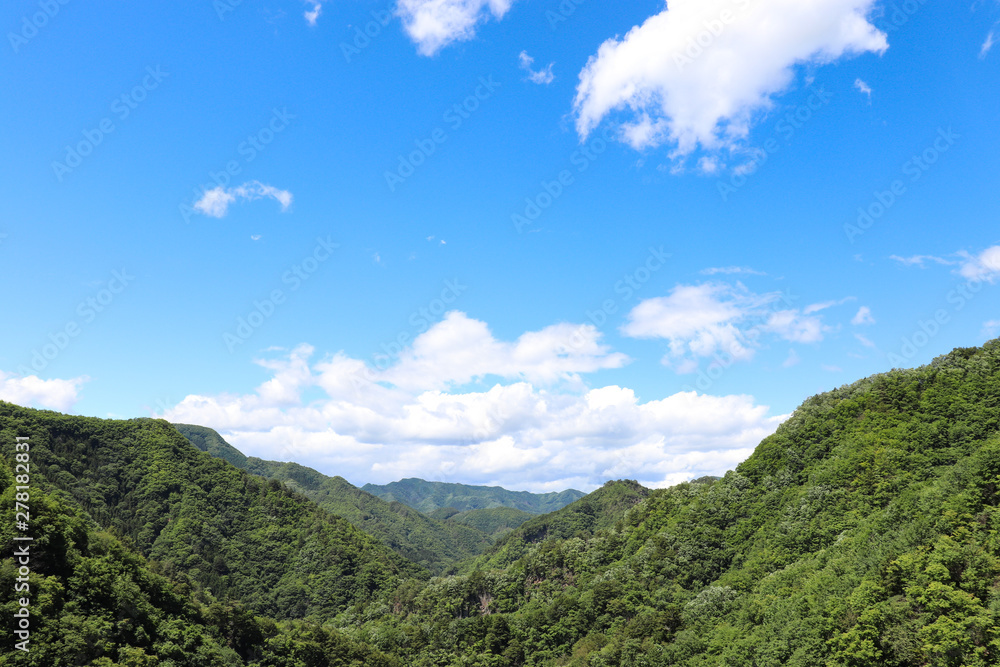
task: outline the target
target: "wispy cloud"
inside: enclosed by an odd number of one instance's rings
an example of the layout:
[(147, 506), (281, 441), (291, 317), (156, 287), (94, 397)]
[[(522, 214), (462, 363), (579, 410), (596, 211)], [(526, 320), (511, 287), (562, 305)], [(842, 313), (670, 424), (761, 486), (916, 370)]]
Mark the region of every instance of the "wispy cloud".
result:
[(851, 324), (857, 326), (870, 325), (874, 325), (876, 322), (868, 306), (861, 306), (851, 321)]
[(224, 217), (228, 212), (229, 206), (238, 200), (251, 201), (265, 197), (272, 198), (279, 202), (283, 211), (289, 207), (294, 196), (287, 190), (280, 190), (272, 186), (255, 181), (251, 181), (240, 186), (228, 189), (221, 186), (205, 191), (202, 196), (193, 206), (195, 210), (205, 215), (218, 218)]
[(541, 70), (535, 71), (532, 67), (534, 60), (526, 51), (522, 51), (519, 55), (519, 67), (528, 74), (528, 80), (534, 83), (546, 85), (552, 82), (554, 79), (553, 69), (554, 63), (551, 63)]
[(988, 34), (980, 49), (979, 56), (980, 59), (985, 59), (988, 54), (991, 50), (995, 42), (995, 30), (991, 30)]
[(991, 320), (984, 323), (982, 329), (982, 334), (988, 338), (994, 338), (1000, 335), (1000, 320)]
[(798, 343), (814, 343), (822, 341), (826, 332), (830, 330), (820, 317), (792, 307), (784, 307), (781, 293), (757, 294), (750, 292), (745, 286), (711, 282), (698, 285), (677, 285), (667, 296), (645, 299), (630, 311), (621, 330), (624, 335), (635, 338), (658, 338), (667, 340), (668, 350), (661, 362), (679, 373), (695, 372), (699, 359), (722, 356), (735, 361), (747, 361), (752, 359), (767, 337)]
[(863, 335), (857, 333), (853, 336), (864, 346), (870, 348), (875, 348), (876, 344), (872, 341)]
[(760, 271), (747, 267), (731, 266), (729, 267), (717, 267), (707, 268), (700, 271), (701, 275), (716, 275), (723, 274), (727, 275), (732, 274), (741, 274), (762, 276), (767, 275), (765, 272)]
[(942, 265), (953, 265), (957, 263), (940, 257), (928, 255), (916, 255), (909, 257), (903, 257), (892, 254), (889, 258), (907, 266), (916, 266), (920, 268), (926, 268), (926, 264), (930, 263), (934, 263)]
[(870, 101), (872, 90), (870, 86), (866, 82), (859, 78), (857, 78), (854, 83), (854, 87), (862, 94), (866, 95)]

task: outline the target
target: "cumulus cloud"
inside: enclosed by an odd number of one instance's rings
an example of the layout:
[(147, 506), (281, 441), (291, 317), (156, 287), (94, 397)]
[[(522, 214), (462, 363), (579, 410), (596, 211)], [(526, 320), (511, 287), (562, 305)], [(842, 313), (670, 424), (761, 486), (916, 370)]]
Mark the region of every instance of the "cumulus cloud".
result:
[(834, 304), (815, 304), (802, 310), (790, 307), (791, 299), (782, 293), (754, 294), (741, 284), (734, 285), (712, 282), (698, 285), (677, 285), (668, 296), (647, 299), (638, 304), (629, 314), (621, 330), (627, 336), (638, 338), (660, 338), (668, 340), (668, 351), (662, 360), (664, 364), (682, 373), (695, 372), (700, 358), (721, 357), (728, 360), (745, 361), (752, 358), (766, 336), (773, 336), (790, 342), (813, 343), (821, 341), (829, 328), (813, 313)]
[[(514, 342), (496, 341), (484, 324), (454, 313), (424, 334), (390, 366), (381, 371), (340, 352), (314, 360), (315, 350), (308, 344), (256, 362), (272, 375), (251, 394), (191, 395), (161, 415), (171, 421), (209, 425), (247, 454), (269, 459), (294, 460), (353, 481), (381, 483), (412, 476), (545, 491), (574, 487), (589, 491), (610, 478), (634, 478), (652, 487), (665, 486), (706, 474), (720, 474), (745, 459), (760, 440), (774, 431), (785, 416), (773, 416), (750, 396), (713, 396), (684, 391), (658, 400), (641, 401), (631, 389), (614, 385), (595, 388), (563, 386), (558, 380), (567, 372), (579, 373), (624, 362), (597, 344), (598, 333), (587, 327), (558, 325), (522, 335)], [(438, 387), (461, 384), (476, 374), (516, 378), (507, 384), (448, 390)], [(438, 367), (454, 352), (458, 359)]]
[(782, 0), (671, 0), (668, 7), (630, 30), (623, 38), (612, 38), (604, 42), (582, 70), (574, 104), (577, 132), (584, 138), (611, 115), (623, 141), (638, 149), (669, 144), (675, 157), (688, 155), (699, 147), (711, 151), (737, 147), (760, 115), (774, 106), (773, 98), (791, 87), (797, 66), (828, 64), (845, 56), (871, 52), (882, 54), (888, 47), (887, 38), (866, 19), (875, 4), (874, 0), (816, 0), (807, 3)]
[(852, 319), (851, 324), (856, 326), (867, 325), (872, 325), (876, 323), (869, 307), (865, 306), (861, 306), (858, 311)]
[(218, 218), (224, 217), (228, 212), (229, 206), (238, 200), (251, 201), (265, 197), (272, 198), (279, 202), (283, 211), (287, 210), (292, 201), (293, 196), (289, 191), (276, 188), (257, 181), (251, 181), (239, 186), (227, 189), (221, 186), (205, 191), (200, 199), (193, 205), (195, 210), (205, 215)]
[(395, 14), (401, 18), (406, 32), (417, 45), (420, 54), (430, 56), (452, 42), (468, 40), (474, 37), (476, 26), (492, 17), (502, 19), (512, 5), (513, 0), (399, 0)]
[(987, 281), (993, 284), (1000, 276), (1000, 246), (993, 246), (976, 255), (971, 255), (967, 253), (958, 253), (963, 259), (958, 270), (959, 274), (969, 280)]
[(42, 407), (64, 412), (68, 411), (77, 401), (80, 388), (89, 378), (84, 376), (71, 379), (59, 379), (43, 380), (34, 375), (22, 377), (0, 371), (0, 400), (31, 407)]
[(522, 51), (519, 55), (519, 67), (528, 74), (528, 80), (534, 83), (547, 85), (555, 79), (552, 70), (555, 63), (551, 63), (541, 70), (533, 70), (534, 58), (528, 55), (526, 51)]
[(428, 388), (440, 389), (460, 385), (491, 376), (507, 379), (522, 379), (532, 382), (549, 384), (563, 380), (578, 385), (581, 373), (621, 367), (629, 361), (626, 355), (613, 352), (600, 342), (602, 335), (593, 325), (557, 324), (538, 331), (525, 333), (514, 342), (497, 341), (484, 322), (472, 319), (459, 311), (447, 313), (443, 320), (415, 339), (412, 345), (399, 356), (399, 362), (381, 376), (383, 380), (405, 389)]

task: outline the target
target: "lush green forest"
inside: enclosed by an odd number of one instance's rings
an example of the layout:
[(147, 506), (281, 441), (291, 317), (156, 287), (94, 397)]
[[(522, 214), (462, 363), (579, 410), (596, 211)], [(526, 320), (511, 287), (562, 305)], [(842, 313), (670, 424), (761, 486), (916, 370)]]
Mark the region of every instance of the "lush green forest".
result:
[(402, 556), (436, 574), (452, 570), (456, 562), (482, 552), (493, 543), (492, 535), (498, 531), (484, 531), (471, 522), (437, 520), (398, 502), (387, 502), (352, 485), (340, 477), (330, 477), (310, 468), (294, 463), (281, 463), (245, 456), (209, 428), (175, 423), (176, 429), (198, 448), (256, 475), (275, 480), (308, 498), (330, 513), (348, 520), (357, 527), (380, 540)]
[[(458, 574), (433, 577), (351, 523), (274, 479), (267, 481), (190, 445), (169, 423), (151, 420), (103, 421), (0, 405), (2, 547), (13, 552), (14, 436), (31, 435), (33, 528), (32, 653), (3, 654), (0, 664), (204, 665), (611, 666), (987, 666), (1000, 661), (1000, 343), (956, 351), (923, 368), (881, 374), (809, 399), (735, 471), (656, 491), (620, 480), (551, 513), (508, 528), (494, 544), (456, 565)], [(473, 509), (446, 504), (428, 509), (440, 524)], [(0, 584), (13, 591), (16, 567), (5, 557)], [(4, 614), (13, 614), (16, 602), (5, 597)]]

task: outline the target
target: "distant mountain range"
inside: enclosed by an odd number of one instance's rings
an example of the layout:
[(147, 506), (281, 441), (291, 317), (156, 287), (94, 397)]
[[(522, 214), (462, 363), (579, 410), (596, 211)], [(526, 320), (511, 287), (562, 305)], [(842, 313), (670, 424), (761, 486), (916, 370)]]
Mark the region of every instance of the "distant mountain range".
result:
[(436, 482), (412, 478), (384, 485), (365, 484), (361, 489), (388, 501), (397, 501), (425, 513), (430, 513), (443, 508), (453, 508), (459, 511), (464, 511), (505, 507), (516, 509), (529, 514), (541, 514), (555, 511), (587, 495), (574, 489), (542, 494), (512, 491), (499, 487), (473, 486), (455, 483)]
[[(273, 462), (246, 456), (227, 442), (213, 429), (196, 425), (174, 424), (175, 428), (197, 448), (252, 474), (279, 481), (332, 514), (345, 519), (382, 542), (407, 559), (435, 573), (447, 572), (458, 561), (481, 553), (495, 541), (496, 537), (520, 525), (540, 512), (558, 509), (585, 495), (577, 491), (543, 494), (510, 491), (497, 487), (481, 487), (416, 480), (405, 480), (383, 487), (366, 486), (360, 489), (338, 476), (330, 477), (296, 463)], [(391, 492), (375, 496), (368, 490), (391, 488), (403, 497), (397, 499)], [(454, 503), (443, 507), (437, 502), (445, 498)]]

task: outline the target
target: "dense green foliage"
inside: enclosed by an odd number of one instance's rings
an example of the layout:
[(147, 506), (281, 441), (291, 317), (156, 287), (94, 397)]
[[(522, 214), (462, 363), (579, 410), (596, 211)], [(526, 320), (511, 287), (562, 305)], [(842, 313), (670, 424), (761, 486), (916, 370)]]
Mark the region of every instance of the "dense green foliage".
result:
[[(152, 421), (100, 422), (0, 405), (0, 450), (9, 461), (12, 435), (29, 434), (48, 450), (39, 502), (42, 562), (37, 569), (38, 641), (51, 645), (48, 664), (85, 664), (95, 656), (107, 656), (106, 664), (266, 664), (325, 665), (654, 667), (659, 666), (815, 667), (983, 667), (1000, 663), (1000, 342), (977, 349), (960, 349), (924, 368), (887, 373), (809, 399), (736, 470), (719, 479), (707, 478), (652, 492), (630, 481), (613, 482), (552, 514), (534, 518), (508, 532), (483, 554), (463, 562), (458, 575), (407, 579), (407, 566), (355, 530), (274, 481), (266, 483), (167, 436), (167, 424)], [(370, 551), (381, 577), (334, 605), (314, 604), (307, 620), (268, 621), (261, 611), (288, 619), (304, 614), (296, 599), (273, 599), (231, 574), (208, 581), (204, 555), (218, 553), (231, 536), (173, 527), (195, 509), (184, 509), (187, 496), (211, 511), (277, 512), (316, 518), (310, 530)], [(260, 567), (279, 567), (280, 578), (303, 574), (300, 568), (331, 557), (341, 569), (346, 557), (331, 551), (304, 559), (305, 541), (284, 554), (296, 567), (262, 559)], [(186, 472), (164, 501), (148, 491), (152, 467), (186, 460)], [(147, 535), (140, 529), (154, 517), (127, 499), (137, 494), (172, 520)], [(262, 556), (249, 537), (240, 542), (250, 561)], [(5, 563), (0, 582), (9, 591), (14, 571)], [(3, 492), (4, 520), (10, 526), (10, 492)], [(302, 581), (323, 586), (322, 574), (305, 574)], [(210, 472), (215, 483), (209, 490), (195, 482)], [(449, 522), (459, 515), (448, 509), (435, 516)], [(241, 577), (265, 572), (243, 567)], [(68, 641), (54, 630), (66, 624)]]
[(503, 507), (487, 508), (463, 511), (448, 507), (438, 509), (431, 513), (431, 517), (453, 523), (459, 523), (471, 526), (493, 538), (518, 527), (534, 517), (535, 515), (513, 508)]
[(471, 523), (438, 521), (398, 502), (387, 502), (352, 485), (339, 476), (329, 477), (315, 470), (298, 464), (266, 461), (256, 457), (246, 457), (211, 429), (199, 426), (174, 424), (178, 431), (198, 448), (256, 475), (277, 481), (308, 498), (330, 513), (343, 518), (367, 533), (377, 538), (402, 556), (436, 574), (450, 571), (458, 560), (481, 553), (493, 543), (492, 533), (479, 530)]
[(454, 483), (432, 482), (414, 478), (410, 478), (384, 485), (365, 484), (361, 489), (388, 501), (396, 501), (428, 514), (442, 508), (452, 508), (459, 511), (505, 507), (517, 509), (530, 514), (541, 514), (555, 511), (586, 495), (573, 489), (542, 494), (509, 491), (500, 487), (473, 486)]
[(195, 449), (169, 423), (148, 419), (116, 421), (61, 415), (0, 403), (0, 452), (12, 459), (15, 434), (30, 436), (33, 487), (65, 493), (100, 526), (128, 539), (139, 553), (160, 563), (165, 574), (181, 573), (196, 590), (207, 589), (219, 599), (239, 599), (256, 612), (280, 618), (329, 617), (350, 606), (370, 601), (395, 588), (401, 578), (420, 575), (422, 571), (349, 523), (323, 511), (275, 481), (265, 481)]
[(1000, 344), (992, 343), (981, 350), (958, 350), (925, 368), (887, 373), (810, 399), (736, 470), (719, 480), (704, 480), (650, 493), (611, 526), (559, 535), (552, 528), (576, 523), (555, 518), (573, 510), (572, 506), (547, 519), (548, 531), (532, 542), (530, 521), (505, 539), (467, 575), (434, 580), (398, 596), (396, 614), (368, 623), (352, 634), (360, 640), (389, 632), (411, 665), (740, 666), (986, 666), (1000, 663)]

